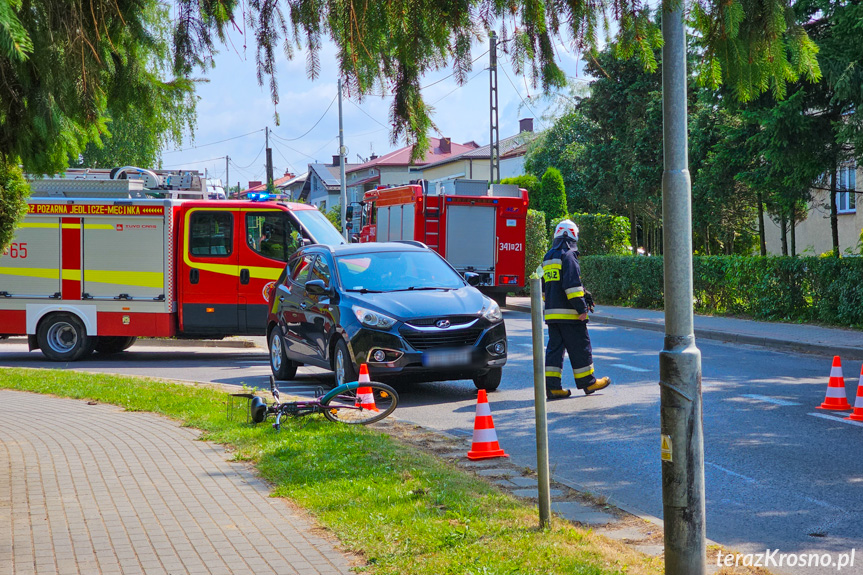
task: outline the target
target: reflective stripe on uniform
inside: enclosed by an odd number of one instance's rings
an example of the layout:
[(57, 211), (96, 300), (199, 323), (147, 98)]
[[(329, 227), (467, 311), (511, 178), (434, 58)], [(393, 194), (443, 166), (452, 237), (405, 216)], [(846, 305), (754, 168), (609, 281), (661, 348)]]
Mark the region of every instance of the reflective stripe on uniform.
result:
[(577, 379), (585, 377), (590, 375), (594, 373), (594, 368), (593, 364), (589, 365), (589, 366), (581, 368), (573, 369), (574, 378)]
[(562, 260), (558, 258), (553, 258), (548, 260), (544, 260), (542, 263), (543, 267), (547, 266), (556, 265), (559, 269), (562, 264)]
[(578, 320), (580, 319), (580, 315), (578, 311), (573, 309), (545, 309), (544, 320), (555, 319), (561, 319)]
[(559, 368), (551, 366), (546, 366), (545, 377), (555, 377), (560, 378), (562, 375), (562, 368)]
[(584, 297), (584, 288), (580, 286), (581, 287), (575, 287), (564, 290), (567, 296), (567, 299), (572, 299), (578, 297)]

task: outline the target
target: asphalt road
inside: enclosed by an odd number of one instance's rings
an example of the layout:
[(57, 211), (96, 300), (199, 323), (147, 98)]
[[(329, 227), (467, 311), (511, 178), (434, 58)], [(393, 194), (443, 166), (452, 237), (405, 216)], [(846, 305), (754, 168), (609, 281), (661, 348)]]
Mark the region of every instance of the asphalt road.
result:
[[(775, 352), (760, 348), (701, 340), (697, 342), (702, 354), (708, 538), (747, 553), (778, 549), (782, 553), (845, 553), (857, 548), (855, 567), (841, 572), (863, 573), (863, 426), (826, 418), (814, 408), (823, 401), (832, 358)], [(662, 333), (604, 325), (591, 326), (597, 376), (611, 375), (615, 384), (589, 397), (581, 395), (548, 403), (550, 457), (553, 476), (637, 510), (661, 518), (658, 362)], [(269, 371), (265, 349), (183, 348), (135, 346), (120, 357), (90, 359), (66, 367), (88, 371), (111, 372), (265, 387)], [(535, 466), (535, 451), (530, 326), (528, 314), (505, 311), (511, 351), (500, 390), (489, 396), (499, 442), (517, 464)], [(471, 434), (477, 392), (470, 381), (401, 385), (398, 418), (456, 434)], [(27, 353), (25, 343), (0, 343), (0, 366), (63, 367), (44, 361), (39, 353)], [(283, 389), (301, 395), (331, 382), (327, 372), (302, 367), (295, 382), (282, 384)], [(853, 403), (861, 362), (844, 363), (849, 400)], [(835, 569), (797, 567), (783, 572), (810, 575), (834, 573)]]

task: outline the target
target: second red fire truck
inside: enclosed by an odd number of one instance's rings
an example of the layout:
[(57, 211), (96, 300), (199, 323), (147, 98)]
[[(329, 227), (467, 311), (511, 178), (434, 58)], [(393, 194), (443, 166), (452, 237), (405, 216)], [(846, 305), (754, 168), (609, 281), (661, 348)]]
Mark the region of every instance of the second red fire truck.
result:
[(359, 242), (409, 240), (422, 242), (439, 253), (460, 273), (473, 272), (480, 276), (479, 289), (503, 305), (507, 293), (521, 289), (525, 284), (525, 247), (528, 192), (513, 185), (493, 185), (477, 180), (455, 180), (440, 184), (421, 183), (366, 191), (363, 201), (362, 228), (359, 235)]

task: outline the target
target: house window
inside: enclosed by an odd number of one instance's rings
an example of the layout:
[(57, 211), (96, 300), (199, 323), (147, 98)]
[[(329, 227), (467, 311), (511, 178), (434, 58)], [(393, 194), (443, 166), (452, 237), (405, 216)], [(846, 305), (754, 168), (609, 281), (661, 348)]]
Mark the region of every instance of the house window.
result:
[(838, 171), (837, 192), (836, 204), (838, 213), (852, 213), (856, 212), (856, 164), (841, 166)]
[(321, 201), (318, 207), (321, 212), (325, 212), (326, 210), (327, 203), (325, 199), (324, 201)]

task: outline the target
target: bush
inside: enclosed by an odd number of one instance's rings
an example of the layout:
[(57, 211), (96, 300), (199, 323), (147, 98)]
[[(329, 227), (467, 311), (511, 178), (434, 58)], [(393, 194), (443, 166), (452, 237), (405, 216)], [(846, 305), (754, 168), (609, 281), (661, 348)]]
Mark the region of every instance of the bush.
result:
[[(863, 327), (863, 258), (774, 257), (696, 256), (693, 260), (694, 310), (700, 313), (742, 316), (762, 320), (777, 320), (797, 322), (815, 322), (840, 326)], [(663, 258), (658, 256), (644, 257), (594, 255), (580, 258), (584, 284), (592, 292), (597, 303), (659, 309), (664, 308)]]
[(11, 161), (0, 159), (0, 255), (11, 242), (14, 237), (17, 225), (23, 218), (27, 209), (27, 199), (30, 190), (29, 185), (25, 180), (21, 169)]
[(559, 218), (565, 217), (567, 210), (566, 196), (563, 179), (559, 170), (553, 167), (549, 167), (542, 177), (541, 184), (541, 190), (539, 202), (539, 209), (544, 212), (547, 222), (554, 221)]
[(539, 180), (536, 176), (528, 174), (510, 178), (506, 178), (500, 181), (503, 184), (508, 184), (517, 186), (528, 191), (529, 197), (529, 208), (535, 210), (539, 210), (539, 202), (541, 190), (541, 185)]
[(525, 262), (525, 287), (523, 293), (529, 293), (529, 279), (534, 273), (537, 267), (541, 265), (543, 257), (549, 248), (544, 213), (536, 210), (528, 210), (526, 221)]
[(607, 214), (595, 214), (573, 213), (573, 214), (555, 219), (551, 223), (549, 238), (552, 238), (554, 229), (559, 222), (567, 218), (575, 222), (579, 229), (579, 238), (578, 245), (580, 256), (599, 255), (624, 255), (631, 254), (631, 245), (629, 237), (630, 222), (627, 217)]

